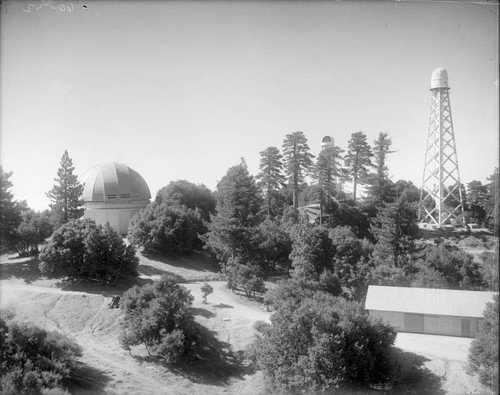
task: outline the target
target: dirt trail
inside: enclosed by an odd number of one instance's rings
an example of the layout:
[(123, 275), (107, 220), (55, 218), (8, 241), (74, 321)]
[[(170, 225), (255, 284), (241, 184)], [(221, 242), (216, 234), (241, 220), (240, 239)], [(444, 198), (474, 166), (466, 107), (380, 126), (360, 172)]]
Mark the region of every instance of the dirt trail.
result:
[[(24, 284), (9, 280), (0, 280), (0, 307), (10, 309), (15, 312), (17, 319), (35, 324), (50, 330), (56, 330), (64, 333), (75, 339), (84, 351), (81, 361), (94, 369), (97, 377), (86, 377), (86, 382), (101, 382), (102, 392), (109, 394), (187, 394), (213, 394), (234, 393), (230, 388), (235, 384), (242, 386), (246, 381), (239, 379), (225, 385), (213, 385), (194, 382), (144, 358), (146, 353), (139, 347), (132, 352), (140, 359), (131, 357), (128, 352), (121, 348), (118, 341), (120, 309), (108, 309), (109, 297), (78, 291), (65, 291), (58, 288)], [(210, 282), (215, 292), (209, 296), (209, 305), (202, 304), (201, 283), (185, 284), (195, 298), (193, 307), (204, 315), (197, 315), (196, 319), (214, 332), (220, 341), (227, 342), (236, 349), (241, 349), (253, 339), (253, 323), (258, 319), (269, 320), (270, 313), (264, 312), (253, 306), (238, 301), (239, 297), (230, 293), (221, 282)]]
[[(0, 308), (9, 308), (14, 311), (18, 320), (30, 322), (47, 329), (60, 331), (75, 339), (83, 350), (82, 362), (89, 368), (80, 375), (90, 384), (95, 384), (88, 391), (78, 392), (83, 395), (99, 393), (95, 390), (100, 387), (100, 393), (112, 394), (227, 394), (250, 395), (265, 393), (261, 373), (245, 375), (229, 375), (230, 380), (213, 382), (202, 377), (171, 370), (151, 361), (143, 347), (135, 347), (132, 351), (134, 357), (120, 347), (118, 339), (121, 310), (107, 308), (111, 298), (106, 295), (93, 293), (91, 289), (79, 291), (66, 291), (56, 287), (56, 280), (46, 279), (33, 272), (30, 285), (24, 282), (25, 269), (31, 263), (25, 259), (2, 259), (0, 263)], [(201, 279), (210, 279), (214, 272), (199, 269), (200, 263), (187, 268), (165, 262), (156, 262), (149, 259), (144, 267), (139, 267), (142, 277), (154, 278), (164, 272), (172, 273), (190, 282), (182, 284), (194, 295), (193, 311), (196, 320), (210, 331), (220, 342), (225, 343), (234, 351), (243, 350), (255, 337), (254, 323), (259, 320), (269, 321), (271, 313), (260, 310), (259, 304), (233, 293), (220, 281), (207, 281), (213, 288), (213, 293), (209, 295), (207, 304), (202, 304)], [(470, 339), (436, 337), (416, 338), (410, 334), (399, 334), (396, 346), (427, 358), (425, 366), (441, 378), (442, 394), (488, 394), (487, 390), (479, 384), (476, 377), (465, 374), (466, 356)]]

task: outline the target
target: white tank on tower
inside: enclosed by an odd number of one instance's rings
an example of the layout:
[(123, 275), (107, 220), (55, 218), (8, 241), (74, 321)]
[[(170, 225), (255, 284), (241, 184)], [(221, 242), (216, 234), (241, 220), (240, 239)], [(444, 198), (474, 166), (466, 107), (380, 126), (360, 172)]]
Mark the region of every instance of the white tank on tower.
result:
[(438, 68), (432, 73), (431, 82), (431, 89), (448, 88), (449, 90), (448, 81), (448, 75), (446, 69), (442, 68)]
[(432, 73), (430, 89), (431, 93), (431, 102), (424, 165), (424, 169), (419, 210), (419, 217), (421, 225), (430, 224), (440, 228), (448, 224), (457, 224), (463, 221), (463, 214), (464, 210), (457, 155), (449, 94), (448, 73), (444, 68), (438, 68)]

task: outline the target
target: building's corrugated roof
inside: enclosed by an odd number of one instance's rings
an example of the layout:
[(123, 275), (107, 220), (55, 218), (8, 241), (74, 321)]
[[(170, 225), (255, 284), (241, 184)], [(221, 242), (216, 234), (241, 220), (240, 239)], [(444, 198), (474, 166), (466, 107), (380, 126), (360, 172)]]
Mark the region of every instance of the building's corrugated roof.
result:
[(472, 291), (420, 288), (413, 288), (382, 286), (377, 286), (369, 285), (365, 306), (366, 310), (395, 311), (422, 314), (443, 315), (473, 317), (483, 317), (483, 313), (487, 302), (492, 301), (496, 292)]

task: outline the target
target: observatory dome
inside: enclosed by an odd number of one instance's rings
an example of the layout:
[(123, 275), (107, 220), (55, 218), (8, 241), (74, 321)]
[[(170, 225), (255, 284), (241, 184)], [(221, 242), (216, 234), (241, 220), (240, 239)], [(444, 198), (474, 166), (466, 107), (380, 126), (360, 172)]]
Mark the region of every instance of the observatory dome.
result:
[(444, 88), (449, 88), (448, 83), (448, 75), (446, 69), (442, 68), (439, 68), (435, 70), (434, 71), (431, 78), (431, 89)]
[(126, 165), (120, 163), (111, 162), (98, 165), (88, 170), (81, 178), (81, 183), (85, 185), (82, 197), (85, 202), (114, 202), (112, 203), (150, 200), (151, 196), (149, 188), (145, 181), (140, 174)]
[(333, 147), (334, 145), (334, 141), (333, 137), (329, 136), (325, 136), (322, 138), (321, 145), (322, 149), (327, 149), (325, 148)]
[(80, 182), (85, 186), (82, 195), (85, 210), (84, 217), (89, 218), (100, 224), (104, 224), (109, 223), (114, 230), (121, 234), (126, 234), (130, 220), (134, 215), (149, 204), (151, 196), (149, 188), (145, 181), (140, 174), (126, 165), (120, 163), (110, 162), (95, 166), (83, 174), (80, 178)]

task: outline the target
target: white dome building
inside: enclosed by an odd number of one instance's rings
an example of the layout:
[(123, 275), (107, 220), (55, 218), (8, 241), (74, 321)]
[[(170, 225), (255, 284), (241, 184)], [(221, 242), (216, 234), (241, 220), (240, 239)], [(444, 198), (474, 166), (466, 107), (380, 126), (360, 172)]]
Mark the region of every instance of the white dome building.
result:
[(150, 201), (151, 195), (149, 188), (145, 181), (140, 174), (126, 165), (120, 163), (111, 162), (98, 165), (90, 169), (81, 176), (80, 181), (84, 186), (82, 197), (85, 209), (84, 218), (89, 218), (100, 224), (109, 223), (113, 229), (122, 235), (127, 233), (129, 222), (132, 217), (140, 210), (148, 205)]

